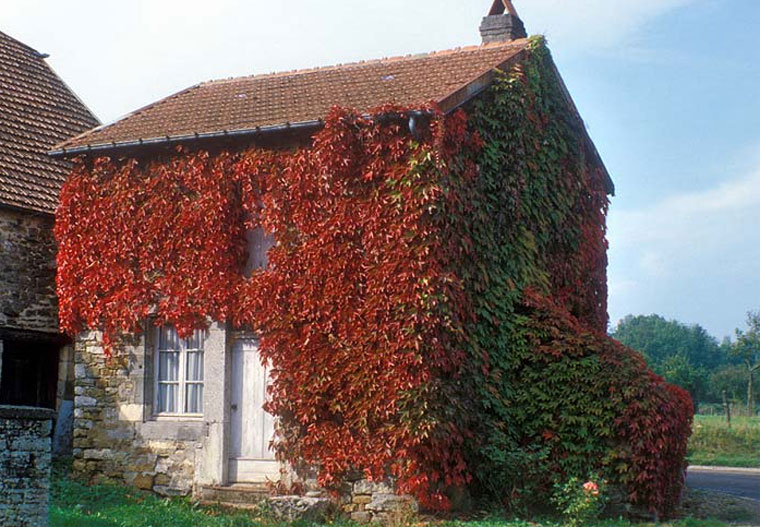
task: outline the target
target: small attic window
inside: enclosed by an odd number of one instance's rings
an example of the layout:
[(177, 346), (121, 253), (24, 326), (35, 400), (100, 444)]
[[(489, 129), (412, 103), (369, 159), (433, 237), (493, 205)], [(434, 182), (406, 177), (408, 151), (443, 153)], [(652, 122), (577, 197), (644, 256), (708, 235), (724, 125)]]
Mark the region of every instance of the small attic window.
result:
[(391, 74), (389, 74), (382, 76), (381, 79), (383, 82), (387, 82), (395, 79), (395, 75)]

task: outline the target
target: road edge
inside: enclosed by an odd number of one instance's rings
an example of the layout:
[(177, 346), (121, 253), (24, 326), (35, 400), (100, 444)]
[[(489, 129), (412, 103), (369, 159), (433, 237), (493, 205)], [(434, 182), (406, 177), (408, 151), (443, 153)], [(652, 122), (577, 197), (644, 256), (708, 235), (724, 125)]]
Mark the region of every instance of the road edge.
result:
[(729, 467), (719, 466), (712, 466), (692, 465), (687, 467), (687, 472), (710, 472), (733, 473), (737, 474), (760, 475), (760, 468)]

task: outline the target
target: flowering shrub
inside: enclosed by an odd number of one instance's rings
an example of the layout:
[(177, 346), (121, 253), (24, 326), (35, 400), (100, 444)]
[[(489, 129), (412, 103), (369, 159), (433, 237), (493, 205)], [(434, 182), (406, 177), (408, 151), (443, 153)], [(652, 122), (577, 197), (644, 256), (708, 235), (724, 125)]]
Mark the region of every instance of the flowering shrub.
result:
[(569, 527), (579, 527), (590, 524), (598, 518), (604, 508), (606, 500), (604, 493), (605, 489), (605, 482), (596, 475), (592, 475), (585, 483), (576, 476), (572, 476), (563, 484), (556, 484), (552, 501), (563, 515)]
[[(429, 508), (447, 509), (449, 488), (469, 485), (478, 495), (508, 504), (531, 498), (546, 500), (555, 482), (592, 467), (627, 487), (631, 500), (666, 515), (677, 504), (691, 414), (689, 397), (650, 373), (639, 356), (606, 336), (606, 182), (579, 121), (555, 81), (549, 55), (541, 42), (535, 42), (529, 57), (463, 110), (444, 117), (431, 106), (408, 108), (386, 106), (370, 112), (376, 119), (351, 110), (333, 109), (309, 147), (290, 151), (252, 150), (214, 153), (182, 150), (146, 161), (102, 158), (80, 160), (62, 191), (56, 226), (61, 327), (72, 335), (85, 327), (103, 329), (106, 349), (124, 334), (137, 332), (150, 313), (158, 324), (173, 323), (182, 336), (212, 319), (256, 330), (261, 336), (260, 353), (273, 366), (268, 410), (280, 419), (276, 449), (281, 460), (318, 466), (320, 484), (337, 490), (348, 471), (360, 470), (372, 480), (394, 475), (402, 492), (414, 493)], [(245, 231), (259, 227), (273, 234), (277, 244), (268, 252), (269, 269), (243, 275)], [(410, 137), (405, 120), (418, 109), (432, 116), (421, 137)]]

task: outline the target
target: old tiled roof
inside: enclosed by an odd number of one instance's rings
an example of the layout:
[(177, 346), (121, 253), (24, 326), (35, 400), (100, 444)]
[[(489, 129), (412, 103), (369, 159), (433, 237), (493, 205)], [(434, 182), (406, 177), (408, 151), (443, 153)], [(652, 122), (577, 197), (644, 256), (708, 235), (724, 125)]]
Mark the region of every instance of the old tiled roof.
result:
[(43, 56), (31, 48), (0, 32), (0, 204), (45, 213), (55, 212), (58, 193), (70, 167), (67, 162), (52, 159), (46, 154), (53, 146), (98, 124), (97, 120), (46, 63)]
[(56, 146), (57, 154), (71, 154), (92, 149), (103, 149), (169, 140), (182, 140), (222, 133), (253, 132), (286, 125), (295, 126), (319, 122), (334, 105), (366, 111), (387, 103), (406, 105), (436, 101), (445, 110), (470, 97), (490, 81), (494, 70), (514, 60), (528, 45), (527, 39), (504, 42), (440, 52), (348, 64), (308, 70), (260, 75), (201, 83), (143, 108), (112, 124), (95, 129)]

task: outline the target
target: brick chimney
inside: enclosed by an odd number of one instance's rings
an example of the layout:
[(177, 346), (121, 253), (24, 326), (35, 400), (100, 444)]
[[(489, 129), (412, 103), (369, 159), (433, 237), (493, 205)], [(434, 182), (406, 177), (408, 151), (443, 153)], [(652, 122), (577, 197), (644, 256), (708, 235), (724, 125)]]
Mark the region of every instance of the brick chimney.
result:
[(510, 0), (495, 0), (488, 15), (484, 17), (480, 27), (481, 36), (484, 44), (494, 42), (504, 42), (527, 37), (527, 34), (523, 23)]

